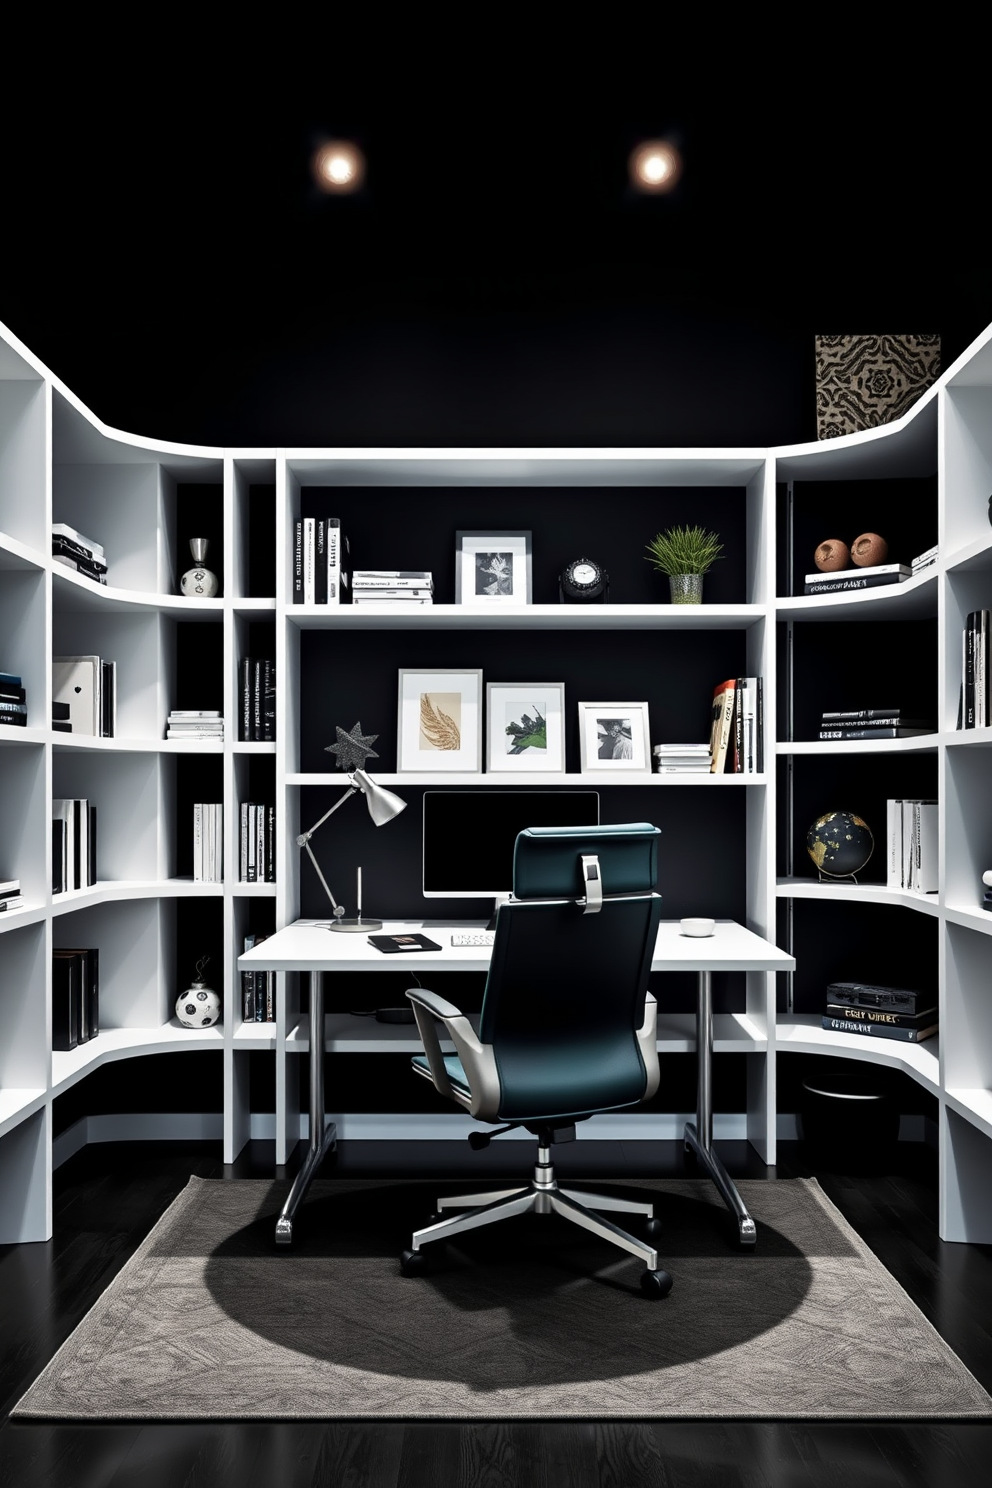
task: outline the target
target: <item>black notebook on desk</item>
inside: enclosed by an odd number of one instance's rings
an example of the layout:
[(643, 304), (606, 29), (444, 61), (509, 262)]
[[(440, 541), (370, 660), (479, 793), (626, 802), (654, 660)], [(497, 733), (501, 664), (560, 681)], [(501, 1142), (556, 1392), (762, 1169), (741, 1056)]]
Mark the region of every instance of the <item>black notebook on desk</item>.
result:
[(440, 945), (421, 934), (374, 934), (368, 936), (368, 942), (384, 953), (399, 953), (421, 951), (442, 950)]

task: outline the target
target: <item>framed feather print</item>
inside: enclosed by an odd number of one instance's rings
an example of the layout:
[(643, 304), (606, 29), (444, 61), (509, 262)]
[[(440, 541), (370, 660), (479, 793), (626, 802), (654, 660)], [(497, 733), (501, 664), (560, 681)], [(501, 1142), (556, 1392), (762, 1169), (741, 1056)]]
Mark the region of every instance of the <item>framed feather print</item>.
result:
[(399, 673), (398, 733), (397, 756), (399, 773), (445, 772), (482, 773), (482, 670), (439, 669), (430, 671), (401, 669)]

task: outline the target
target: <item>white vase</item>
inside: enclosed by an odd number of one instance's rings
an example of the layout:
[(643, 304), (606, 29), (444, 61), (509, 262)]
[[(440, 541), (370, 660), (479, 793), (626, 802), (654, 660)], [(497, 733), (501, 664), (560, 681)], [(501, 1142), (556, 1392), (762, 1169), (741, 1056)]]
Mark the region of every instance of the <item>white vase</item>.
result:
[(190, 547), (194, 560), (194, 566), (183, 574), (180, 581), (181, 593), (188, 597), (206, 598), (215, 597), (218, 593), (220, 585), (217, 576), (204, 566), (210, 541), (203, 537), (190, 538)]

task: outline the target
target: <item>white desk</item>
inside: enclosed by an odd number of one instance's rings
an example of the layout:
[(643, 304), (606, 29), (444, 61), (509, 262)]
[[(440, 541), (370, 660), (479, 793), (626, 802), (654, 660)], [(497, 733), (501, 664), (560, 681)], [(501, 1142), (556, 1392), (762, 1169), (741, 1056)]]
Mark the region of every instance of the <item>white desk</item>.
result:
[[(452, 929), (482, 928), (482, 924), (443, 924), (428, 921), (384, 923), (382, 933), (422, 933), (442, 946), (438, 952), (383, 954), (368, 943), (365, 933), (329, 933), (325, 921), (296, 921), (238, 958), (238, 968), (306, 973), (309, 977), (310, 1071), (310, 1130), (308, 1154), (295, 1179), (276, 1225), (276, 1243), (291, 1244), (294, 1216), (312, 1180), (336, 1140), (334, 1125), (326, 1121), (323, 1061), (312, 1053), (324, 1044), (325, 1032), (322, 972), (405, 971), (428, 972), (488, 970), (490, 947), (451, 947)], [(710, 938), (684, 937), (677, 920), (661, 922), (651, 969), (658, 972), (690, 971), (697, 974), (697, 1047), (699, 1059), (696, 1121), (685, 1124), (685, 1144), (712, 1178), (736, 1220), (741, 1244), (755, 1243), (755, 1224), (712, 1146), (712, 1052), (713, 1048), (712, 975), (714, 971), (786, 971), (795, 969), (795, 958), (734, 921), (720, 920)]]

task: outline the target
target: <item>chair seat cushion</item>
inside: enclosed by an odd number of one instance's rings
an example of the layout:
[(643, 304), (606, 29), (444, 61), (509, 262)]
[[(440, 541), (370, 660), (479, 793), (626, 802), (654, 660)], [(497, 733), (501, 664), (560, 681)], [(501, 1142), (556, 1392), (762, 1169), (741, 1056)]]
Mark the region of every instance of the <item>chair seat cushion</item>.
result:
[[(452, 1084), (467, 1097), (471, 1094), (463, 1066), (460, 1059), (457, 1055), (445, 1055), (444, 1060), (445, 1069)], [(417, 1055), (412, 1057), (412, 1063), (419, 1071), (430, 1077), (430, 1065), (425, 1055)]]

